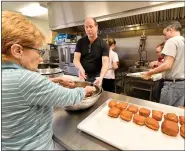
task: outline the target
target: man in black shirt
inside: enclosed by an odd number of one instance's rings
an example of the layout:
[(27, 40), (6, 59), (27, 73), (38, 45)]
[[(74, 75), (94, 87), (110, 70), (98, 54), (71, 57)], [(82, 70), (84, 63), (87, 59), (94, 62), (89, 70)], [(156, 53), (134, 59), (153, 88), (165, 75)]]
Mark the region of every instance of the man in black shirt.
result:
[(85, 31), (87, 35), (79, 40), (77, 43), (74, 56), (74, 63), (77, 69), (78, 67), (79, 71), (79, 76), (81, 79), (85, 79), (88, 81), (96, 83), (94, 84), (102, 85), (102, 80), (108, 69), (109, 61), (109, 49), (107, 44), (106, 43), (102, 38), (98, 37), (97, 33), (98, 29), (98, 25), (95, 19), (90, 17), (88, 19), (87, 17), (84, 24), (85, 28)]

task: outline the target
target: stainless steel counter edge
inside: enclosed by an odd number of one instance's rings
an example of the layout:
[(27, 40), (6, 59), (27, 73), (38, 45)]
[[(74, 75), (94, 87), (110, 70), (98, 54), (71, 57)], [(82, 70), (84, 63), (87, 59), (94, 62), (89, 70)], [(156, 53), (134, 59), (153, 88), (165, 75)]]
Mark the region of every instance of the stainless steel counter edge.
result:
[(118, 150), (118, 149), (100, 140), (77, 129), (77, 125), (93, 112), (106, 101), (110, 98), (113, 98), (118, 100), (127, 102), (151, 108), (160, 110), (164, 112), (171, 112), (176, 113), (180, 115), (184, 115), (184, 109), (179, 108), (165, 105), (148, 101), (123, 95), (121, 95), (104, 91), (96, 103), (91, 107), (87, 109), (79, 111), (66, 111), (63, 109), (59, 107), (54, 108), (53, 119), (53, 130), (54, 134), (53, 139), (68, 150)]

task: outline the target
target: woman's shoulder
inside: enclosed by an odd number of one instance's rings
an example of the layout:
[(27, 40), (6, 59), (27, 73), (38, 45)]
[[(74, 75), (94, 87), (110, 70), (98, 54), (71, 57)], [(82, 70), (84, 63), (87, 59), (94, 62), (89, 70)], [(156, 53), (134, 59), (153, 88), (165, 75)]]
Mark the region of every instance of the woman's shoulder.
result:
[(115, 51), (111, 50), (110, 49), (110, 53), (115, 56), (116, 55), (118, 55)]
[(23, 69), (24, 70), (18, 71), (22, 74), (19, 75), (19, 79), (18, 79), (20, 83), (30, 83), (31, 84), (32, 83), (33, 84), (38, 82), (41, 81), (45, 80), (46, 78), (47, 77), (43, 76), (37, 72), (32, 71)]
[(24, 69), (5, 69), (7, 70), (3, 70), (2, 73), (2, 78), (3, 82), (8, 83), (6, 82), (14, 83), (18, 82), (19, 83), (26, 83), (26, 82), (30, 83), (31, 81), (35, 81), (40, 80), (44, 78), (45, 77), (39, 74), (39, 73)]
[(42, 78), (45, 76), (43, 76), (37, 72), (28, 70), (24, 70), (22, 73), (23, 78), (25, 76), (27, 78), (34, 78), (34, 80), (36, 76), (38, 78)]

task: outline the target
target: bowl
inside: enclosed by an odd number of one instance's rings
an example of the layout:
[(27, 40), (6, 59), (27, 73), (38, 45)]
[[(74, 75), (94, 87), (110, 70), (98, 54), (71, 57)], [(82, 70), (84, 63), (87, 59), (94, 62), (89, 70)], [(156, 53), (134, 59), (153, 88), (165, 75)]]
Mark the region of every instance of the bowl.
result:
[[(81, 101), (78, 103), (74, 105), (70, 106), (67, 106), (63, 108), (66, 110), (73, 111), (77, 110), (81, 110), (86, 109), (94, 105), (101, 95), (103, 91), (102, 87), (96, 86), (98, 85), (93, 85), (96, 89), (95, 93), (92, 96), (86, 97)], [(85, 87), (89, 85), (90, 87), (91, 83), (90, 82), (84, 81), (75, 81), (76, 88), (77, 87)]]
[(63, 75), (63, 70), (58, 67), (60, 66), (53, 64), (46, 64), (42, 63), (38, 65), (38, 69), (37, 72), (44, 76), (51, 78), (61, 76)]

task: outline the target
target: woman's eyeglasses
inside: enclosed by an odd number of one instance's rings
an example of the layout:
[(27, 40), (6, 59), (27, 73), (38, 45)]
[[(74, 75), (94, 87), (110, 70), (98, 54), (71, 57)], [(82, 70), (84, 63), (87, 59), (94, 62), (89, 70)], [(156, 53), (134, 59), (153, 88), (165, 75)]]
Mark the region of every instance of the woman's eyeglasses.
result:
[(44, 49), (40, 49), (27, 46), (24, 46), (25, 48), (37, 50), (38, 51), (40, 56), (43, 56), (45, 54), (45, 50)]

